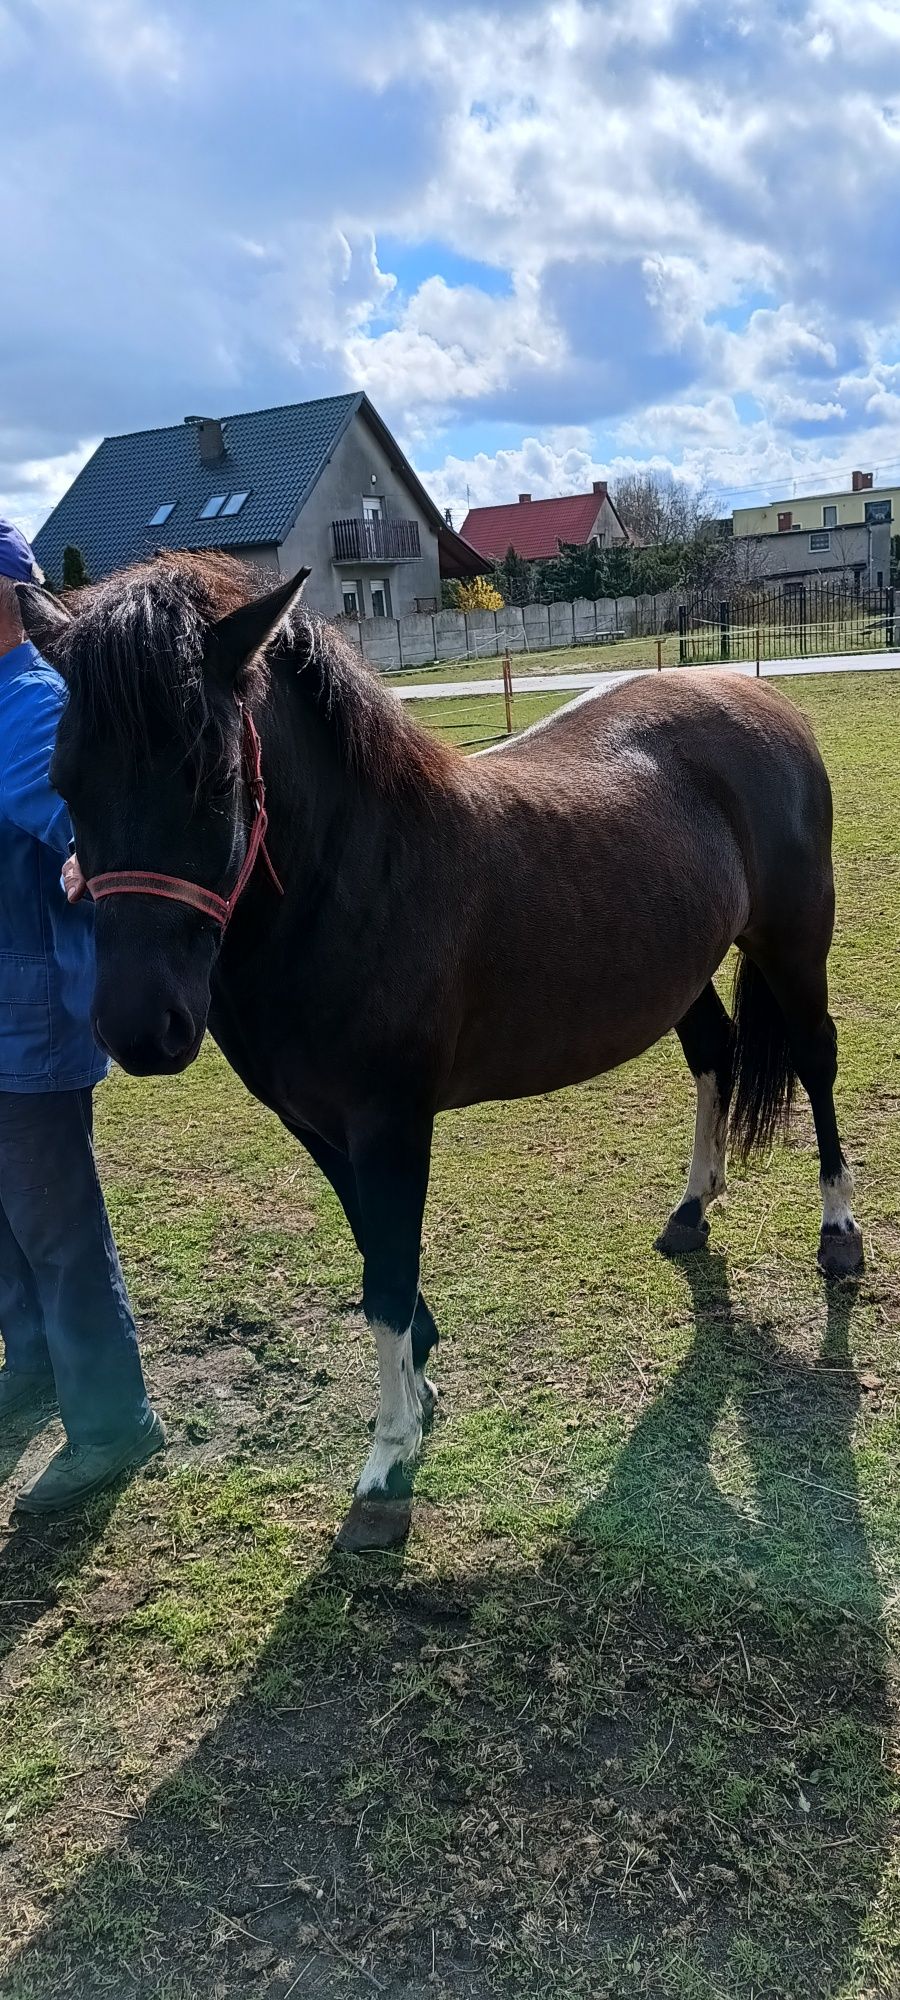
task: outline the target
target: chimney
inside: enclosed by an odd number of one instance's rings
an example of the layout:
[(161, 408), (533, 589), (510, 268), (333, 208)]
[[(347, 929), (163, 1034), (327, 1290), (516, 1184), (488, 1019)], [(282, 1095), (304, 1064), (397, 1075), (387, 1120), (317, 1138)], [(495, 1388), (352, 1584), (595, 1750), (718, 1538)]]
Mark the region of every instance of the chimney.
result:
[(196, 416), (187, 416), (185, 422), (195, 428), (197, 432), (200, 458), (203, 465), (211, 467), (219, 463), (225, 457), (225, 444), (221, 420)]
[(604, 480), (593, 480), (592, 489), (594, 495), (600, 498), (605, 498), (607, 494), (607, 482)]
[(873, 473), (854, 470), (852, 474), (852, 492), (858, 492), (873, 489)]
[(530, 493), (526, 492), (527, 493), (519, 493), (518, 498), (519, 504), (530, 503), (532, 497)]

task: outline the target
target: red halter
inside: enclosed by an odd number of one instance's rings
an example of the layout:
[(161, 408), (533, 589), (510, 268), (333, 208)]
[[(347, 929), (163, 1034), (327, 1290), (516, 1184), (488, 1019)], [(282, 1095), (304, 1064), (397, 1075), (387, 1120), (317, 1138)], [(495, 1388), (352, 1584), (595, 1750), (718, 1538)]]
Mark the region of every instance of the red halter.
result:
[(126, 870), (101, 874), (90, 879), (87, 888), (95, 901), (122, 894), (139, 894), (185, 904), (217, 922), (224, 932), (261, 856), (279, 896), (284, 892), (266, 847), (267, 818), (260, 737), (250, 714), (242, 705), (242, 775), (252, 803), (253, 817), (246, 854), (234, 887), (226, 897), (187, 880), (153, 872)]

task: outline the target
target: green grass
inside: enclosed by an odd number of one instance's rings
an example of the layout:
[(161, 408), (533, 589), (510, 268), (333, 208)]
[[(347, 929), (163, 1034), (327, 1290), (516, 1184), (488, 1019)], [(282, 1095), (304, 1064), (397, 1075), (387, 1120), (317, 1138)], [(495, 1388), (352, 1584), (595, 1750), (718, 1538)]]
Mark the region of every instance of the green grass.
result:
[[(614, 641), (532, 651), (515, 651), (511, 655), (514, 682), (532, 675), (565, 674), (601, 669), (674, 667), (680, 664), (680, 643), (677, 631)], [(501, 677), (501, 656), (490, 652), (477, 659), (444, 660), (385, 675), (387, 684), (397, 686), (445, 681), (481, 681)], [(792, 656), (807, 657), (809, 652), (809, 631), (798, 627), (794, 635), (773, 628), (760, 632), (760, 659), (764, 661)], [(862, 652), (871, 649), (860, 643), (859, 623), (855, 619), (845, 624), (837, 620), (819, 631), (819, 650), (823, 655)], [(708, 664), (719, 657), (716, 632), (688, 637), (689, 659)], [(734, 659), (753, 660), (756, 656), (755, 633), (736, 628), (731, 644)]]
[[(827, 1296), (815, 1274), (816, 1166), (809, 1119), (800, 1113), (790, 1146), (733, 1175), (707, 1257), (675, 1267), (654, 1257), (651, 1240), (680, 1189), (690, 1143), (691, 1088), (674, 1041), (595, 1085), (511, 1106), (487, 1105), (440, 1121), (425, 1232), (425, 1282), (440, 1324), (443, 1409), (419, 1467), (414, 1531), (405, 1556), (354, 1563), (331, 1549), (374, 1408), (374, 1355), (357, 1313), (359, 1266), (331, 1192), (210, 1049), (178, 1083), (114, 1080), (98, 1100), (102, 1163), (155, 1394), (173, 1438), (169, 1457), (72, 1525), (8, 1529), (0, 1563), (0, 1991), (6, 2000), (220, 2000), (305, 1993), (579, 2000), (889, 2000), (900, 1968), (896, 1643), (900, 1590), (900, 784), (892, 676), (786, 683), (815, 725), (835, 783), (839, 926), (832, 999), (841, 1034), (840, 1116), (857, 1173), (869, 1268), (861, 1286)], [(6, 1491), (50, 1446), (4, 1445)], [(479, 741), (499, 727), (498, 703), (474, 713)], [(454, 720), (437, 702), (429, 726)]]

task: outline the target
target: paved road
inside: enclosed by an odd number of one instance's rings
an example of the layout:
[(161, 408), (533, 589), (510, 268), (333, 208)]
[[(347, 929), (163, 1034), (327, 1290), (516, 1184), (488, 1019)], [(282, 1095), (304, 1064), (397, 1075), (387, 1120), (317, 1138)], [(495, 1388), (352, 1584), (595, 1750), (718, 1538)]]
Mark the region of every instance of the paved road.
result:
[[(801, 676), (817, 674), (900, 669), (900, 652), (894, 652), (765, 661), (761, 666), (761, 676)], [(609, 689), (641, 674), (656, 672), (654, 668), (626, 670), (603, 670), (568, 673), (513, 676), (515, 693), (576, 692), (592, 688)], [(461, 682), (440, 682), (394, 687), (393, 692), (402, 700), (440, 699), (503, 694), (503, 683), (499, 678)], [(755, 673), (755, 663), (732, 663), (729, 670), (752, 677)]]

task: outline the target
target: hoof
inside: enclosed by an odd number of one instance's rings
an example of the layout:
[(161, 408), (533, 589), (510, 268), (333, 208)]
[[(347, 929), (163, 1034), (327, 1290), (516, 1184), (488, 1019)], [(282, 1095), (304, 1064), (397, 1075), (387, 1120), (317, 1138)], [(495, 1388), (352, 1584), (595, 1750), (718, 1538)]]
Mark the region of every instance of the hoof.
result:
[(335, 1546), (341, 1551), (355, 1554), (395, 1549), (404, 1546), (410, 1530), (412, 1511), (411, 1501), (407, 1498), (396, 1498), (368, 1495), (354, 1498), (346, 1518), (336, 1537)]
[(864, 1268), (863, 1238), (860, 1230), (855, 1224), (849, 1228), (822, 1229), (817, 1259), (819, 1271), (827, 1278), (846, 1278), (858, 1276)]
[(697, 1224), (679, 1221), (677, 1215), (672, 1215), (657, 1240), (654, 1247), (663, 1255), (674, 1256), (698, 1252), (707, 1249), (709, 1236), (709, 1225), (703, 1217)]

